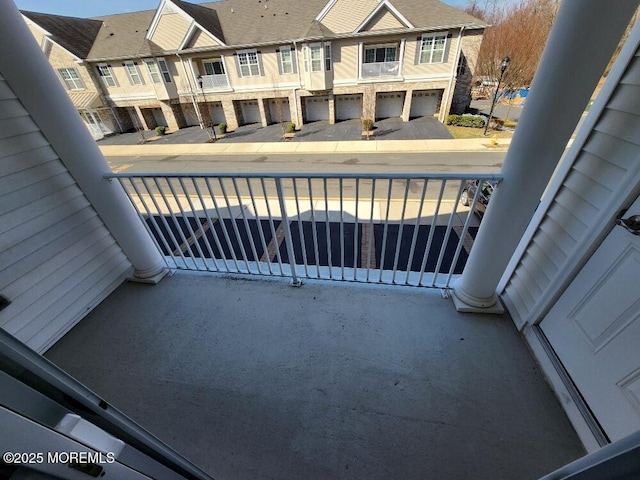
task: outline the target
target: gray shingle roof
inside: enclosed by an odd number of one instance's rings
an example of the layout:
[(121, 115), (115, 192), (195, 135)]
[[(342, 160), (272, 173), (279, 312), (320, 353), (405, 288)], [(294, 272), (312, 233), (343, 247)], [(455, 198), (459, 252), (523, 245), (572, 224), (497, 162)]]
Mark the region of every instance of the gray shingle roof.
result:
[(389, 0), (392, 5), (416, 28), (435, 28), (454, 25), (463, 25), (479, 27), (487, 27), (486, 23), (468, 14), (461, 10), (436, 0)]
[(189, 15), (201, 26), (214, 35), (224, 43), (226, 43), (224, 37), (224, 36), (216, 10), (209, 8), (207, 8), (201, 5), (189, 3), (179, 0), (171, 0), (178, 6)]
[(89, 53), (96, 37), (102, 25), (100, 21), (90, 19), (62, 16), (26, 11), (22, 11), (22, 14), (50, 33), (54, 41), (67, 50), (81, 59), (85, 59)]
[(155, 9), (136, 12), (99, 17), (95, 19), (101, 21), (103, 25), (89, 54), (89, 59), (117, 58), (138, 55), (160, 54), (162, 50), (151, 42), (144, 40), (148, 29), (155, 14)]

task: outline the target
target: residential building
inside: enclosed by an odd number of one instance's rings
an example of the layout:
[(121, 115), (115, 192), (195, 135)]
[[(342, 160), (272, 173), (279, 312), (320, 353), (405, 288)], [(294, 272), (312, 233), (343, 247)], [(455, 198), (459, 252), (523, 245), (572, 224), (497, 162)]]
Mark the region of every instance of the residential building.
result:
[[(44, 36), (62, 44), (73, 43), (72, 35), (88, 47), (66, 60), (84, 65), (85, 85), (77, 85), (67, 78), (72, 96), (77, 91), (100, 91), (100, 101), (112, 109), (114, 119), (121, 129), (139, 127), (150, 129), (162, 124), (172, 129), (195, 125), (216, 125), (224, 121), (231, 130), (240, 125), (256, 123), (264, 125), (293, 121), (298, 127), (309, 121), (325, 120), (331, 123), (347, 119), (400, 117), (405, 121), (417, 117), (436, 117), (443, 122), (449, 112), (463, 113), (470, 100), (471, 79), (485, 23), (436, 0), (418, 3), (405, 0), (387, 1), (312, 0), (303, 4), (272, 0), (261, 1), (237, 0), (194, 4), (178, 0), (162, 0), (157, 10), (113, 15), (87, 20), (23, 12), (37, 38)], [(84, 29), (70, 29), (67, 25), (83, 25)], [(94, 116), (85, 115), (85, 121), (94, 122)]]
[[(0, 412), (3, 428), (0, 444), (5, 451), (117, 451), (116, 462), (71, 464), (107, 478), (209, 478), (123, 418), (107, 399), (87, 390), (37, 355), (73, 336), (72, 347), (58, 352), (60, 360), (77, 369), (100, 362), (85, 380), (131, 404), (171, 441), (200, 437), (182, 450), (214, 462), (230, 476), (241, 468), (246, 477), (270, 476), (284, 460), (300, 466), (296, 478), (313, 469), (316, 477), (388, 478), (404, 467), (402, 478), (430, 476), (434, 462), (446, 478), (540, 477), (539, 464), (554, 455), (569, 461), (564, 440), (569, 419), (588, 453), (586, 461), (545, 479), (636, 478), (640, 469), (640, 387), (638, 262), (640, 258), (640, 23), (635, 25), (570, 148), (566, 147), (590, 97), (637, 8), (637, 0), (563, 2), (492, 197), (463, 270), (442, 296), (417, 284), (409, 298), (383, 265), (367, 267), (380, 275), (361, 279), (343, 263), (317, 273), (336, 282), (330, 290), (324, 281), (310, 285), (322, 298), (304, 296), (305, 288), (291, 289), (281, 282), (256, 301), (264, 280), (241, 286), (208, 272), (179, 281), (166, 277), (170, 268), (197, 270), (213, 264), (193, 250), (207, 248), (202, 238), (224, 239), (229, 258), (217, 264), (222, 273), (238, 273), (249, 257), (239, 258), (230, 236), (245, 222), (248, 211), (271, 228), (270, 244), (285, 240), (284, 250), (275, 248), (276, 261), (250, 260), (270, 265), (264, 276), (314, 277), (306, 258), (296, 259), (293, 241), (305, 237), (297, 200), (310, 201), (312, 182), (346, 181), (340, 174), (311, 173), (259, 175), (253, 185), (274, 181), (275, 201), (238, 190), (248, 176), (232, 174), (180, 174), (176, 172), (131, 176), (111, 172), (68, 97), (9, 0), (0, 0), (4, 44), (0, 51), (0, 313)], [(330, 214), (359, 241), (374, 222), (360, 213), (380, 197), (355, 181), (354, 213), (324, 196), (309, 207), (312, 220), (320, 208), (331, 239)], [(149, 304), (139, 285), (123, 310), (121, 285), (127, 280), (179, 287), (178, 295)], [(517, 369), (501, 355), (526, 342), (539, 364)], [(77, 478), (66, 463), (19, 462), (62, 478)], [(383, 313), (377, 329), (358, 312), (360, 295)], [(411, 193), (415, 176), (437, 183), (443, 176), (421, 172), (403, 177), (401, 199)], [(166, 237), (178, 237), (179, 248), (172, 250), (148, 228), (153, 222), (164, 224)], [(293, 365), (280, 352), (301, 339), (304, 361)], [(312, 381), (322, 371), (326, 384), (293, 385), (285, 380), (301, 371)], [(540, 369), (559, 399), (540, 398), (531, 386), (542, 383)], [(342, 280), (389, 284), (372, 296), (369, 290), (346, 287)], [(309, 189), (287, 199), (283, 184), (297, 178)], [(265, 417), (288, 423), (286, 430), (256, 430)], [(342, 333), (358, 317), (362, 332), (348, 343)], [(367, 181), (389, 184), (388, 212), (394, 176), (371, 175)], [(410, 312), (413, 329), (398, 336), (398, 322)], [(225, 354), (216, 365), (193, 362), (193, 357), (208, 359), (220, 350)], [(438, 216), (418, 210), (415, 220), (424, 217), (434, 233)], [(105, 345), (105, 337), (124, 324), (127, 334)], [(228, 340), (241, 329), (252, 348)], [(81, 328), (98, 304), (103, 311), (99, 319)], [(303, 334), (290, 341), (288, 326), (302, 326)], [(308, 434), (303, 428), (317, 418), (327, 421)], [(509, 314), (491, 322), (488, 312), (498, 314), (502, 302)], [(494, 332), (508, 332), (501, 343), (487, 343)], [(273, 446), (268, 455), (252, 455), (248, 449)], [(409, 382), (420, 385), (424, 394), (412, 398)], [(561, 405), (567, 418), (544, 416)], [(474, 338), (457, 334), (463, 325), (472, 326)], [(387, 448), (373, 456), (371, 437)], [(227, 325), (221, 336), (207, 335), (213, 326)], [(494, 403), (507, 396), (514, 401), (496, 410)], [(335, 291), (350, 288), (340, 303), (335, 303)], [(368, 407), (381, 399), (389, 399), (381, 411)], [(341, 453), (354, 445), (353, 456), (342, 463)], [(134, 192), (151, 210), (130, 202)], [(409, 349), (411, 355), (387, 356), (389, 342), (395, 354)], [(452, 291), (457, 309), (479, 315), (457, 313), (447, 294)], [(316, 312), (320, 321), (310, 326), (304, 320)], [(355, 386), (359, 393), (352, 405), (346, 399)], [(405, 404), (407, 416), (397, 415), (396, 403)], [(387, 383), (368, 382), (382, 371)], [(408, 428), (386, 428), (398, 418)], [(252, 318), (234, 315), (239, 304)], [(179, 319), (192, 321), (187, 336)], [(226, 294), (209, 304), (218, 287)], [(175, 257), (186, 260), (183, 266), (168, 261)], [(320, 340), (306, 351), (307, 339)], [(421, 438), (435, 450), (422, 450)], [(118, 363), (127, 355), (127, 371)], [(147, 396), (137, 389), (145, 381)], [(133, 372), (142, 363), (152, 368)], [(443, 438), (443, 430), (459, 432)], [(240, 374), (226, 382), (230, 371)], [(237, 192), (238, 203), (227, 200)]]

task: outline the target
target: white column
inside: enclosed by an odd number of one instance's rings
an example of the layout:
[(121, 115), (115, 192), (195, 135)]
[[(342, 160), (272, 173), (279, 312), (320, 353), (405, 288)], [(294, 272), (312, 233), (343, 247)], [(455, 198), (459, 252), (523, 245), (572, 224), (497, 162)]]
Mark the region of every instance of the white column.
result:
[(454, 299), (459, 311), (481, 311), (497, 303), (496, 287), (528, 224), (545, 188), (588, 101), (637, 6), (639, 1), (617, 0), (613, 1), (583, 0), (562, 2), (510, 147), (502, 169), (504, 179), (494, 193), (478, 234), (464, 272), (454, 288)]
[(103, 176), (111, 172), (106, 161), (29, 30), (17, 8), (11, 0), (0, 0), (0, 36), (2, 43), (0, 50), (0, 71), (93, 206), (134, 267), (134, 276), (142, 281), (158, 281), (167, 272), (164, 261), (118, 182), (110, 182)]

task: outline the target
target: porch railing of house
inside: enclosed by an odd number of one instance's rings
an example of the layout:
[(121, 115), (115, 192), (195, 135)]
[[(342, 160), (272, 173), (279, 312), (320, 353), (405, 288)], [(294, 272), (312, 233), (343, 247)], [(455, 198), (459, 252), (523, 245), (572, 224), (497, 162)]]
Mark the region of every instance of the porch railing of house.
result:
[(228, 77), (224, 74), (217, 74), (213, 75), (201, 75), (202, 84), (202, 88), (206, 90), (207, 89), (223, 88), (229, 86)]
[(332, 174), (290, 173), (156, 174), (118, 173), (105, 176), (121, 184), (170, 268), (190, 270), (290, 277), (295, 285), (305, 278), (446, 288), (455, 276), (461, 274), (479, 224), (473, 210), (480, 195), (480, 188), (470, 199), (468, 208), (459, 201), (469, 181), (501, 180), (500, 176), (491, 174)]
[(362, 63), (361, 74), (362, 78), (370, 78), (390, 76), (399, 76), (399, 61), (395, 61), (393, 62), (386, 62), (366, 63)]

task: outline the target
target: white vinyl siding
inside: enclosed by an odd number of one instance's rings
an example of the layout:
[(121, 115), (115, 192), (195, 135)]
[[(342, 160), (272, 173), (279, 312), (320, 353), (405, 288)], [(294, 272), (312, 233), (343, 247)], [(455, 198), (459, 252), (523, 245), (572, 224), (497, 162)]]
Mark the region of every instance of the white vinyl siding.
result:
[(444, 55), (447, 37), (444, 33), (443, 35), (429, 35), (423, 36), (421, 41), (419, 62), (420, 64), (433, 63), (442, 63), (444, 60)]
[(85, 89), (85, 85), (75, 68), (59, 68), (58, 72), (63, 80), (68, 90), (78, 90)]
[(0, 252), (0, 292), (12, 301), (0, 317), (0, 326), (41, 354), (69, 330), (93, 308), (123, 282), (130, 271), (131, 265), (83, 193), (6, 82), (0, 76), (0, 210), (0, 245), (5, 246)]
[(635, 160), (640, 154), (640, 115), (637, 108), (640, 95), (640, 57), (636, 56), (602, 112), (592, 132), (585, 142), (544, 215), (538, 228), (529, 242), (503, 292), (503, 299), (516, 323), (520, 325), (536, 319), (529, 318), (537, 303), (557, 293), (546, 291), (549, 284), (564, 274), (565, 266), (576, 254), (584, 238), (595, 230), (605, 207), (615, 201), (622, 184), (629, 175), (638, 171)]
[(133, 86), (140, 85), (145, 85), (137, 65), (133, 62), (126, 62), (122, 65), (124, 66), (131, 85)]
[(109, 87), (116, 87), (118, 86), (110, 66), (106, 64), (100, 64), (97, 66), (98, 72), (105, 84)]

